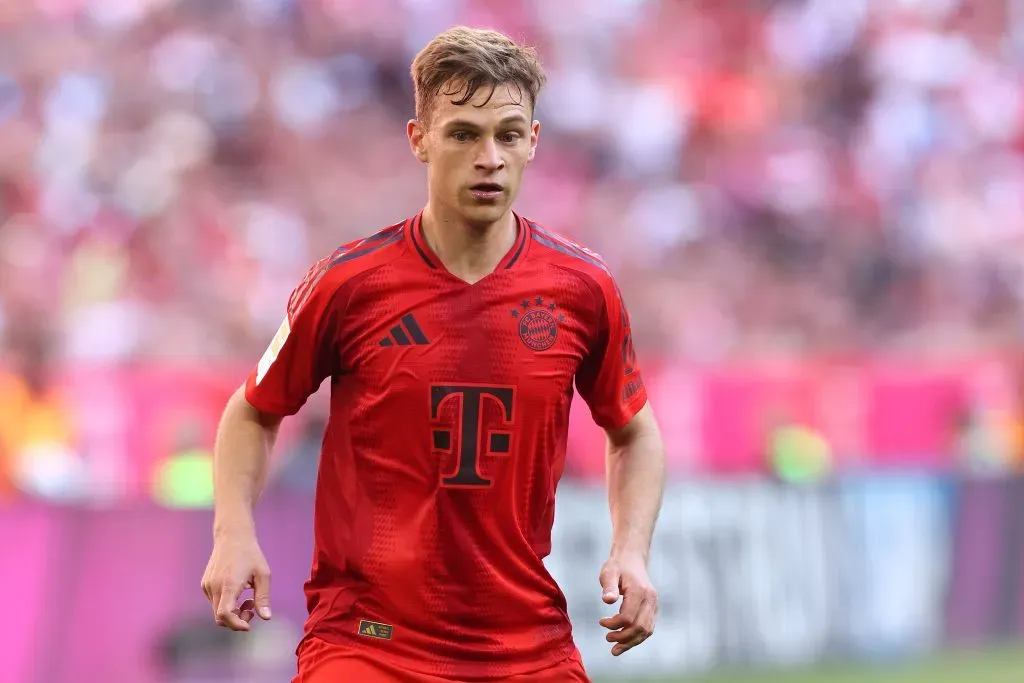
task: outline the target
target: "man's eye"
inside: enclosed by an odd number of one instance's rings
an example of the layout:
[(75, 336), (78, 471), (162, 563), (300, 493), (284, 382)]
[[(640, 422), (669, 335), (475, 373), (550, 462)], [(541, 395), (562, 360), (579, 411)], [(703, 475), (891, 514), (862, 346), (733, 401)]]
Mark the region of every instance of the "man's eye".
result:
[(470, 133), (466, 131), (457, 131), (452, 134), (453, 139), (459, 142), (466, 142), (471, 141), (472, 137)]

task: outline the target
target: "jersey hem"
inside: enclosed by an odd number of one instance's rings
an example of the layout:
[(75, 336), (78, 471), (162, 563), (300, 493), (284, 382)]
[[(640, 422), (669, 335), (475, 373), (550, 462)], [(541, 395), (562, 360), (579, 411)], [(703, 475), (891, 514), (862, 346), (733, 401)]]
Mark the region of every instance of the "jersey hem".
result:
[(490, 681), (500, 681), (510, 677), (528, 676), (558, 666), (574, 656), (578, 650), (572, 638), (553, 649), (545, 649), (545, 656), (521, 664), (501, 662), (484, 664), (487, 666), (499, 666), (504, 669), (499, 673), (489, 674), (480, 674), (481, 662), (467, 661), (461, 662), (443, 661), (435, 668), (423, 666), (424, 659), (389, 652), (379, 648), (368, 647), (348, 634), (313, 632), (305, 635), (296, 650), (297, 655), (317, 641), (355, 656), (367, 657), (385, 662), (389, 665), (415, 674), (468, 683), (486, 683)]

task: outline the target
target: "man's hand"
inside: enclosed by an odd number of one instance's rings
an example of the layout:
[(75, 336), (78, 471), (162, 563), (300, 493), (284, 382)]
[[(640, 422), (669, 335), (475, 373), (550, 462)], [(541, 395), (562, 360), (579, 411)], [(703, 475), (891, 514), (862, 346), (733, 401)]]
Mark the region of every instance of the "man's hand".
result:
[(616, 643), (611, 650), (611, 655), (618, 656), (646, 640), (653, 633), (658, 604), (656, 592), (651, 583), (644, 558), (640, 554), (611, 555), (603, 566), (600, 575), (604, 603), (613, 604), (623, 597), (618, 614), (600, 619), (600, 625), (610, 630), (606, 637), (606, 641)]
[[(248, 532), (225, 536), (215, 540), (213, 551), (202, 580), (202, 589), (211, 604), (217, 624), (235, 631), (246, 631), (250, 629), (250, 623), (255, 613), (265, 620), (271, 619), (270, 596), (270, 572), (268, 564), (253, 534)], [(236, 605), (243, 591), (252, 588), (254, 592), (253, 598)]]

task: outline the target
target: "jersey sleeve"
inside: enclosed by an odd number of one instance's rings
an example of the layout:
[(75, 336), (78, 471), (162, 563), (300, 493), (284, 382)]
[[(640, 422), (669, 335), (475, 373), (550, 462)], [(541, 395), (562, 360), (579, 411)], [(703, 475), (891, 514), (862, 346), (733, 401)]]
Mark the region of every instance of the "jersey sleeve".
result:
[(642, 380), (634, 349), (629, 315), (617, 285), (609, 276), (607, 282), (601, 283), (600, 309), (595, 341), (577, 373), (576, 380), (577, 390), (590, 408), (594, 421), (603, 429), (617, 429), (626, 425), (647, 402), (647, 392)]
[(323, 278), (329, 267), (325, 259), (311, 268), (301, 283), (290, 295), (284, 320), (259, 362), (247, 378), (245, 396), (249, 403), (263, 412), (281, 416), (295, 415), (326, 378), (336, 371), (336, 344), (339, 315), (337, 309), (337, 287), (333, 287)]

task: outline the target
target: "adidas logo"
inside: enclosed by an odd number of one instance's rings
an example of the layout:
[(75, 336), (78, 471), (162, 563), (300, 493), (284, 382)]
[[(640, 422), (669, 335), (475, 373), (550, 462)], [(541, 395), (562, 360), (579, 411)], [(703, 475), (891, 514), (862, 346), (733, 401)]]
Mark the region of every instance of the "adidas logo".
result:
[(390, 331), (390, 335), (381, 340), (379, 344), (381, 347), (418, 345), (428, 345), (429, 341), (424, 334), (412, 314), (407, 314), (401, 318), (400, 324), (393, 327)]
[(393, 626), (376, 622), (372, 622), (367, 620), (361, 620), (358, 627), (358, 634), (373, 638), (388, 640), (392, 639), (393, 630)]

